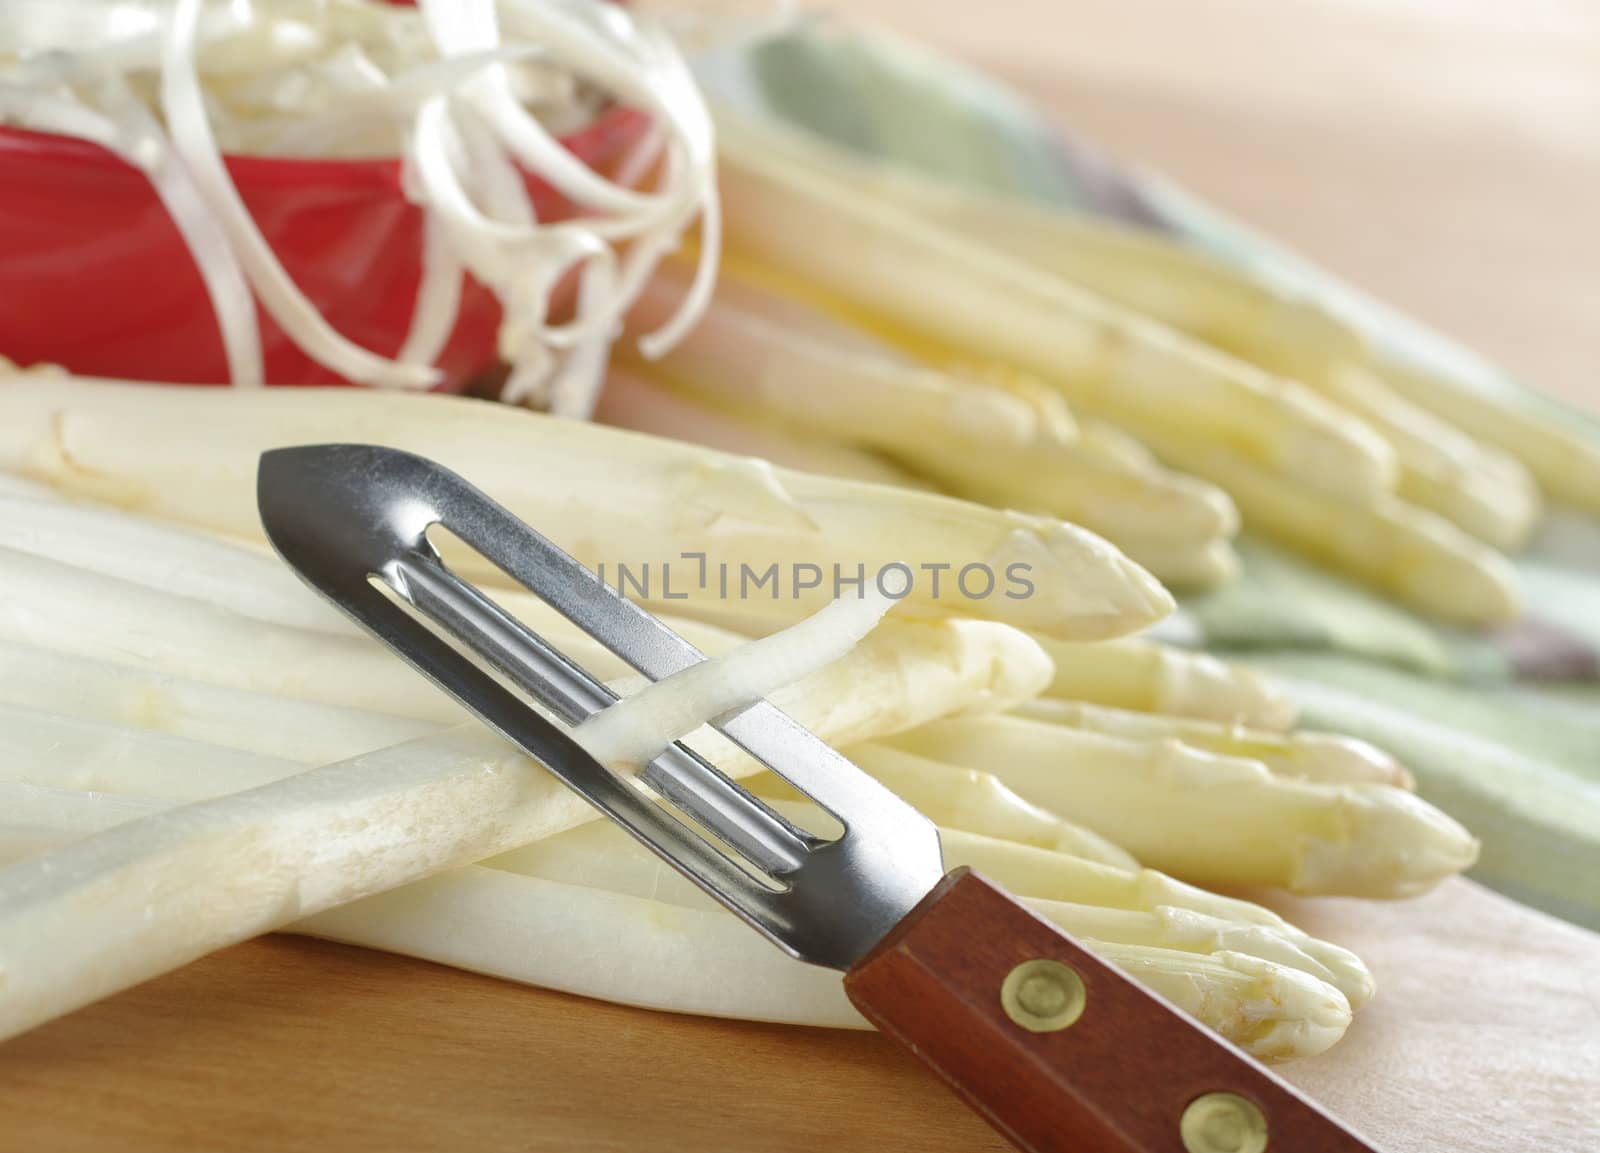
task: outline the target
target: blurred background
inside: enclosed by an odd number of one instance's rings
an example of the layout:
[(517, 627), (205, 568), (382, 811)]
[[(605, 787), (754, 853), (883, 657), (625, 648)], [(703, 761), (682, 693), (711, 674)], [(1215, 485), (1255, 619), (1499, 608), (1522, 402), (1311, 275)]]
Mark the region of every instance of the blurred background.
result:
[(1364, 288), (1439, 327), (1529, 382), (1600, 412), (1600, 3), (1590, 0), (1031, 0), (857, 0), (836, 10), (898, 29), (981, 66), (1024, 91), (1073, 129), (1122, 158), (1153, 167)]

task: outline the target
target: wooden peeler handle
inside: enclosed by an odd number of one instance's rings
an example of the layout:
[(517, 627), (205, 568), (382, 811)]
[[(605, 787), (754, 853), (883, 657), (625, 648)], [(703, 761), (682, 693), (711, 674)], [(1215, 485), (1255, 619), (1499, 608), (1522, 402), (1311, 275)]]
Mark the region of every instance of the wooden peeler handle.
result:
[(980, 876), (964, 868), (952, 871), (888, 936), (844, 976), (850, 1001), (876, 1026), (929, 1066), (1020, 1149), (1040, 1153), (1374, 1153), (1375, 1149), (1237, 1049), (1158, 999)]

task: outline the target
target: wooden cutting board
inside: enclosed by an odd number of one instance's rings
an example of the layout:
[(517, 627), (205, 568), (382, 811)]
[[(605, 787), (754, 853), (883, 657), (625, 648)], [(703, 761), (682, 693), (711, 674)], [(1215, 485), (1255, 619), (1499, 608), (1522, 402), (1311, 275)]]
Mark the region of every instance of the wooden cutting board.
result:
[[(917, 1065), (876, 1035), (678, 1017), (603, 1004), (345, 946), (283, 936), (247, 943), (0, 1045), (0, 1149), (7, 1153), (224, 1153), (454, 1151), (481, 1153), (800, 1153), (824, 1147), (842, 1153), (987, 1153), (1008, 1148)], [(1381, 991), (1342, 1043), (1327, 1055), (1284, 1067), (1285, 1074), (1395, 1153), (1592, 1153), (1600, 1144), (1600, 937), (1536, 914), (1465, 882), (1453, 882), (1427, 898), (1397, 905), (1298, 901), (1287, 911), (1309, 928), (1357, 949), (1376, 970)]]

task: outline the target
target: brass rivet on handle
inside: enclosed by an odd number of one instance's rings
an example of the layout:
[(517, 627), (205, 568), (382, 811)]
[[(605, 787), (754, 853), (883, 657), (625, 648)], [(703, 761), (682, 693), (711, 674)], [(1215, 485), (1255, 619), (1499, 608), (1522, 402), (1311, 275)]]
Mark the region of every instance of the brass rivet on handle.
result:
[(1034, 1033), (1054, 1032), (1068, 1027), (1078, 1020), (1085, 1008), (1087, 996), (1083, 981), (1071, 967), (1054, 960), (1042, 958), (1022, 962), (1010, 971), (1002, 984), (1001, 995), (1002, 1006), (1010, 1021)]
[(1180, 1136), (1187, 1153), (1264, 1153), (1268, 1145), (1268, 1129), (1266, 1119), (1257, 1105), (1243, 1096), (1227, 1092), (1213, 1092), (1198, 1097), (1187, 1106), (1180, 1121)]

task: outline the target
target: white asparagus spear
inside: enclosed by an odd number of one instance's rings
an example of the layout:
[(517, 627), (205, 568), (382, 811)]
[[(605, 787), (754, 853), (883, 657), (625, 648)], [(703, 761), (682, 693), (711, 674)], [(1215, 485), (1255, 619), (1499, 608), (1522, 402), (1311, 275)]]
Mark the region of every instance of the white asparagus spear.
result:
[(635, 370), (613, 366), (608, 372), (605, 386), (595, 409), (594, 420), (607, 426), (700, 445), (722, 452), (757, 457), (787, 469), (794, 469), (831, 477), (928, 490), (915, 476), (892, 462), (869, 451), (759, 421), (739, 412), (720, 409), (659, 387)]
[(1011, 715), (1132, 740), (1158, 741), (1177, 740), (1193, 748), (1259, 761), (1277, 775), (1327, 783), (1377, 783), (1413, 790), (1415, 779), (1394, 757), (1365, 741), (1330, 733), (1301, 731), (1280, 733), (1204, 720), (1156, 715), (1049, 698), (1024, 702), (1011, 711)]
[(852, 191), (814, 165), (799, 165), (765, 146), (757, 134), (730, 123), (719, 139), (720, 182), (726, 202), (729, 250), (760, 261), (837, 299), (870, 326), (875, 314), (915, 345), (1012, 363), (1039, 374), (1066, 394), (1076, 410), (1105, 417), (1141, 435), (1150, 426), (1221, 439), (1285, 480), (1372, 497), (1393, 487), (1395, 460), (1387, 444), (1371, 429), (1299, 383), (1275, 378), (1073, 284)]
[(466, 718), (465, 710), (371, 639), (271, 624), (177, 595), (9, 549), (0, 549), (0, 638), (19, 644), (49, 648), (77, 656), (106, 659), (156, 672), (234, 688), (448, 723)]
[[(663, 357), (636, 368), (711, 400), (763, 413), (793, 427), (836, 440), (911, 453), (951, 453), (1021, 447), (1060, 429), (1029, 403), (1002, 390), (927, 367), (856, 328), (742, 275), (736, 263), (720, 269), (718, 286), (709, 308), (686, 338)], [(682, 264), (669, 260), (660, 265), (629, 315), (629, 328), (646, 328), (675, 309), (690, 284)]]
[[(999, 511), (930, 494), (810, 476), (692, 446), (464, 399), (339, 389), (258, 390), (178, 389), (75, 379), (10, 382), (0, 393), (0, 466), (72, 491), (245, 538), (259, 538), (254, 494), (256, 459), (268, 448), (342, 440), (378, 443), (422, 453), (454, 468), (593, 569), (629, 565), (636, 572), (674, 562), (686, 577), (684, 554), (706, 553), (709, 564), (788, 574), (811, 564), (826, 576), (866, 569), (869, 579), (887, 564), (986, 564), (1001, 578), (1020, 564), (1034, 587), (1030, 595), (932, 598), (927, 581), (914, 582), (908, 605), (919, 611), (987, 617), (1077, 639), (1097, 639), (1134, 632), (1171, 611), (1173, 600), (1152, 578), (1098, 537), (1058, 521)], [(736, 608), (792, 622), (834, 598), (831, 579), (806, 587), (783, 576), (784, 597), (758, 591), (743, 600), (723, 601), (716, 581), (681, 580), (682, 608)], [(492, 579), (498, 570), (471, 555), (457, 558), (470, 575)]]
[[(0, 547), (58, 562), (146, 588), (181, 596), (272, 624), (365, 638), (366, 633), (309, 588), (268, 548), (204, 532), (109, 505), (67, 499), (29, 500), (0, 496)], [(522, 589), (496, 588), (493, 595), (500, 607), (541, 633), (564, 638), (582, 636), (574, 626), (539, 597)], [(660, 612), (661, 620), (704, 652), (721, 653), (745, 641), (748, 637), (667, 612)], [(624, 665), (608, 657), (597, 675), (619, 676)]]
[[(695, 413), (715, 418), (725, 412), (744, 414), (749, 420), (885, 452), (953, 494), (993, 505), (1063, 517), (1116, 540), (1123, 531), (1148, 539), (1211, 541), (1237, 530), (1237, 515), (1223, 492), (1200, 481), (1167, 472), (1147, 459), (1135, 465), (1080, 448), (1075, 431), (1004, 385), (926, 367), (840, 321), (739, 274), (736, 266), (723, 271), (715, 300), (693, 335), (660, 361), (638, 366), (642, 374), (702, 399)], [(664, 314), (687, 284), (670, 264), (660, 269), (645, 300)], [(646, 429), (712, 444), (685, 419), (670, 430), (657, 426)]]
[(994, 196), (929, 180), (905, 169), (859, 163), (842, 150), (812, 147), (808, 158), (866, 194), (885, 198), (925, 219), (1043, 270), (1058, 274), (1277, 375), (1303, 381), (1372, 425), (1393, 445), (1400, 467), (1398, 494), (1438, 513), (1497, 548), (1518, 548), (1539, 517), (1539, 495), (1525, 467), (1513, 457), (1469, 437), (1449, 422), (1405, 399), (1369, 368), (1368, 342), (1314, 302), (1287, 292), (1222, 259), (1164, 235), (1013, 198)]
[(1163, 431), (1145, 437), (1151, 448), (1174, 466), (1197, 471), (1223, 485), (1238, 504), (1248, 528), (1259, 529), (1315, 561), (1357, 577), (1421, 611), (1448, 621), (1477, 626), (1510, 622), (1520, 613), (1520, 593), (1515, 572), (1508, 559), (1443, 518), (1387, 494), (1364, 504), (1292, 486), (1229, 450)]
[[(939, 828), (946, 869), (968, 865), (1020, 896), (1048, 901), (1048, 915), (1069, 932), (1102, 942), (1167, 948), (1200, 953), (1241, 952), (1293, 968), (1336, 986), (1355, 1009), (1369, 1000), (1374, 987), (1371, 974), (1350, 951), (1315, 939), (1259, 907), (1238, 918), (1233, 908), (1212, 906), (1205, 893), (1195, 889), (1192, 903), (1108, 907), (1077, 899), (1078, 861), (1064, 854), (943, 827)], [(587, 884), (692, 908), (713, 908), (716, 904), (701, 890), (609, 822), (593, 822), (487, 860), (485, 865), (568, 883)], [(812, 804), (778, 800), (772, 804), (798, 826), (820, 833), (827, 818)], [(1187, 897), (1192, 891), (1170, 885), (1171, 895)]]
[(159, 732), (0, 704), (0, 781), (46, 788), (132, 795), (179, 802), (198, 801), (250, 789), (303, 772), (306, 766), (298, 762)]
[[(0, 639), (225, 687), (436, 722), (458, 720), (467, 715), (452, 700), (373, 640), (266, 623), (192, 600), (29, 555), (0, 549)], [(949, 618), (888, 623), (823, 676), (845, 683), (859, 677), (849, 698), (835, 707), (873, 729), (877, 700), (866, 691), (876, 690), (888, 715), (926, 717), (954, 707), (1001, 707), (1035, 694), (1050, 676), (1048, 660), (1025, 634), (996, 623)], [(544, 631), (564, 652), (602, 678), (628, 671), (619, 658), (545, 609)], [(724, 654), (737, 642), (732, 635), (704, 628), (693, 635)], [(901, 692), (915, 679), (926, 703), (908, 704)], [(857, 730), (840, 722), (839, 739), (862, 739)]]
[(187, 680), (158, 672), (0, 640), (0, 702), (83, 719), (141, 728), (307, 764), (329, 763), (436, 731), (440, 726), (433, 722)]
[(1478, 392), (1455, 381), (1381, 355), (1375, 365), (1383, 380), (1406, 398), (1469, 435), (1516, 456), (1551, 496), (1592, 513), (1600, 512), (1600, 444), (1551, 415), (1528, 411), (1526, 406)]
[(1200, 718), (1276, 731), (1288, 730), (1295, 722), (1295, 709), (1289, 698), (1258, 673), (1205, 653), (1187, 651), (1137, 638), (1088, 644), (1062, 642), (1035, 636), (1054, 666), (1055, 676), (1043, 695), (1142, 712)]
[[(228, 944), (285, 925), (292, 920), (535, 840), (596, 815), (580, 797), (481, 727), (469, 725), (209, 800), (149, 815), (0, 870), (0, 1038)], [(626, 717), (664, 746), (678, 734), (679, 717), (664, 729), (652, 697), (608, 705), (610, 727), (627, 729)], [(695, 745), (726, 773), (747, 776), (756, 766), (717, 733), (695, 729)], [(795, 653), (784, 671), (796, 677), (841, 666), (830, 647), (814, 645), (805, 659)], [(826, 732), (839, 711), (818, 708), (824, 722), (790, 707), (802, 722)], [(784, 690), (808, 698), (819, 696), (809, 676)], [(722, 699), (709, 699), (705, 721), (728, 708)], [(587, 734), (581, 725), (569, 732), (582, 745)], [(717, 667), (714, 659), (699, 667), (702, 677)], [(769, 649), (784, 642), (780, 635), (762, 642)]]
[[(861, 1027), (866, 1023), (848, 1006), (835, 972), (793, 961), (727, 913), (482, 866), (465, 866), (286, 925), (285, 929), (416, 956), (518, 981), (655, 1009), (822, 1026)], [(1351, 1019), (1351, 1003), (1335, 986), (1301, 968), (1230, 949), (1207, 955), (1183, 949), (1091, 941), (1091, 947), (1181, 1008), (1264, 1060), (1309, 1056), (1337, 1042)], [(34, 823), (35, 834), (0, 823), (0, 859), (40, 844), (55, 845), (158, 810), (161, 802), (0, 785), (0, 797)], [(1108, 915), (1107, 928), (1175, 926), (1192, 948), (1195, 925), (1212, 919), (1208, 914), (1128, 918), (1034, 898), (1034, 909), (1057, 920)], [(1253, 927), (1247, 920), (1231, 931), (1259, 951), (1277, 951), (1312, 967), (1320, 963), (1304, 950), (1284, 950), (1298, 932), (1285, 924), (1282, 933), (1240, 932)], [(1225, 902), (1263, 917), (1261, 924), (1277, 928), (1267, 911), (1241, 902)], [(1343, 952), (1326, 945), (1330, 960)]]
[[(1137, 868), (1137, 861), (1126, 851), (1089, 829), (1066, 820), (1023, 799), (992, 774), (935, 761), (871, 742), (852, 745), (845, 751), (852, 761), (941, 826), (1050, 850), (1124, 868)], [(751, 786), (760, 792), (774, 777), (764, 773)]]
[(1020, 447), (968, 449), (943, 453), (895, 451), (900, 465), (857, 447), (773, 426), (768, 415), (724, 401), (713, 402), (632, 373), (613, 369), (595, 417), (606, 424), (720, 449), (755, 454), (778, 464), (841, 478), (867, 480), (923, 490), (937, 489), (994, 507), (1058, 517), (1104, 535), (1164, 582), (1191, 588), (1213, 587), (1234, 573), (1238, 562), (1226, 540), (1238, 524), (1232, 504), (1220, 490), (1154, 465), (1132, 470), (1080, 451), (1075, 445), (1046, 441)]
[[(1139, 866), (1128, 853), (1093, 831), (1060, 818), (1018, 796), (990, 774), (938, 762), (869, 742), (852, 745), (845, 751), (850, 760), (939, 825), (1068, 854), (1078, 858), (1131, 869)], [(746, 787), (762, 798), (793, 802), (803, 800), (800, 793), (770, 771), (751, 778)]]
[(360, 629), (309, 589), (276, 558), (204, 532), (106, 506), (67, 500), (45, 501), (0, 497), (0, 547), (45, 558), (138, 585), (184, 595), (265, 621), (306, 629), (357, 635)]
[(1275, 885), (1301, 893), (1389, 898), (1414, 895), (1471, 866), (1477, 856), (1477, 841), (1454, 820), (1408, 791), (1382, 784), (1330, 784), (1275, 776), (1260, 762), (1192, 749), (1177, 741), (1131, 741), (1015, 717), (943, 720), (887, 740), (891, 745), (925, 756), (990, 771), (1028, 800), (1084, 824), (1130, 851), (1140, 862), (1192, 882), (1222, 886)]

